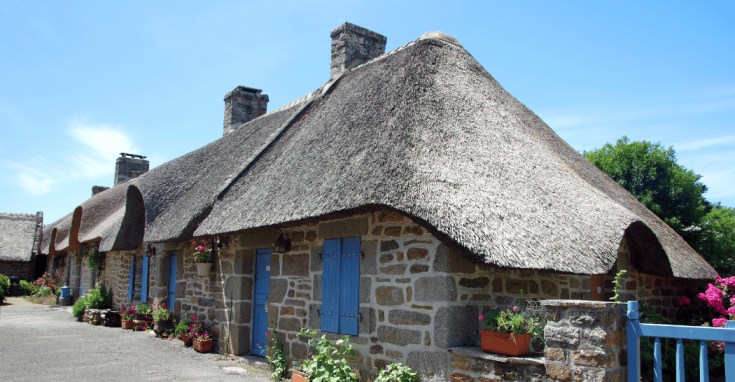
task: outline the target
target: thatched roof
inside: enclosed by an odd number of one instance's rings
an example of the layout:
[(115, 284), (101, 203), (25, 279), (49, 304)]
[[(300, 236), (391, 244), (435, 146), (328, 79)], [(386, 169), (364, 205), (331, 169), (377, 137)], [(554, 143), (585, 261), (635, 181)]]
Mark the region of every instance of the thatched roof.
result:
[(165, 241), (293, 222), (369, 206), (383, 206), (399, 210), (430, 226), (438, 235), (455, 243), (468, 257), (501, 267), (545, 269), (582, 274), (605, 274), (613, 265), (624, 234), (634, 255), (643, 253), (656, 261), (633, 259), (639, 265), (662, 265), (678, 278), (713, 278), (716, 272), (672, 230), (621, 187), (577, 153), (532, 112), (507, 92), (467, 51), (450, 39), (423, 38), (357, 67), (305, 97), (244, 125), (225, 137), (148, 172), (129, 182), (139, 188), (145, 204), (145, 241)]
[(41, 231), (43, 227), (43, 213), (39, 212), (35, 214), (22, 214), (0, 213), (0, 261), (31, 261), (33, 252), (37, 251), (39, 241), (41, 237)]

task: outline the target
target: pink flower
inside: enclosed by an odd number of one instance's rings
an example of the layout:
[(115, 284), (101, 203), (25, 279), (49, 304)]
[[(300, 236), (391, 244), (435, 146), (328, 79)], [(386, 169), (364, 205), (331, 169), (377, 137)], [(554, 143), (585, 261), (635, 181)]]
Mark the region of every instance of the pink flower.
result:
[(162, 302), (161, 307), (166, 308), (167, 308), (167, 304), (165, 303), (163, 303)]
[(703, 293), (698, 293), (697, 296), (697, 298), (703, 301), (707, 301), (707, 298), (705, 294)]
[(483, 315), (480, 315), (479, 318), (481, 321), (483, 319)]
[(727, 313), (731, 315), (735, 315), (735, 307), (732, 307), (727, 310)]
[(734, 297), (730, 299), (731, 304), (735, 305), (735, 297)]
[(713, 326), (718, 327), (724, 327), (727, 322), (727, 319), (725, 318), (716, 318), (712, 320)]
[(514, 308), (513, 306), (513, 311), (517, 312), (519, 309), (519, 307), (515, 306)]
[(268, 336), (269, 334), (269, 332), (266, 332), (265, 335)]
[(680, 306), (683, 306), (688, 305), (692, 302), (687, 298), (688, 297), (681, 295), (677, 301)]
[(204, 251), (205, 249), (205, 247), (201, 246), (199, 247), (197, 247), (196, 250), (199, 251)]
[(192, 318), (194, 320), (198, 319), (197, 318), (197, 315), (193, 315)]

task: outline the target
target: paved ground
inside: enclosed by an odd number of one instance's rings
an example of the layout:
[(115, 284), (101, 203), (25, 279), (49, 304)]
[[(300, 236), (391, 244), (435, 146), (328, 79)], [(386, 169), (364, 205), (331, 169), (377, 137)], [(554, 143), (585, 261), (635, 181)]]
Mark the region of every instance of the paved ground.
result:
[(213, 381), (268, 382), (266, 372), (251, 365), (251, 360), (238, 357), (227, 359), (215, 354), (201, 354), (184, 346), (180, 340), (159, 340), (146, 333), (91, 325), (76, 321), (69, 311), (36, 305), (28, 306), (17, 299), (10, 299), (9, 304), (0, 306), (0, 380), (5, 382), (28, 381)]

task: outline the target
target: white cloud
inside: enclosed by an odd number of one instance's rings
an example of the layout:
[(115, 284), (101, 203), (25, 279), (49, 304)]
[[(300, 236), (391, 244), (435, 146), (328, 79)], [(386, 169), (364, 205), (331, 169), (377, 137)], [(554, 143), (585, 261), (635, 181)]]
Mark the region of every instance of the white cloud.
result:
[(65, 144), (57, 145), (57, 152), (47, 152), (48, 158), (32, 158), (23, 163), (18, 161), (4, 160), (0, 164), (12, 173), (11, 182), (25, 191), (35, 195), (42, 195), (52, 191), (62, 183), (69, 180), (88, 179), (110, 174), (110, 180), (114, 171), (116, 159), (121, 152), (136, 153), (138, 149), (122, 127), (101, 123), (96, 123), (81, 119), (72, 119), (67, 125), (66, 133), (71, 139)]
[(725, 145), (735, 143), (735, 136), (730, 136), (726, 137), (719, 137), (708, 139), (704, 139), (696, 140), (691, 142), (676, 144), (675, 148), (677, 152), (684, 151), (691, 151), (698, 150), (715, 146)]

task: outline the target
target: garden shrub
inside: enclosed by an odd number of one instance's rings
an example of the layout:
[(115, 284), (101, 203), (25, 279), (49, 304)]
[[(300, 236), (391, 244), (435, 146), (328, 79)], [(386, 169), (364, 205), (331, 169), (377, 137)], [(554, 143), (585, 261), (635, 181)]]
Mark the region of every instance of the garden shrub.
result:
[(104, 286), (98, 286), (100, 287), (91, 290), (87, 297), (87, 306), (92, 309), (105, 309), (111, 307), (111, 300), (112, 296), (111, 291), (109, 293)]
[(21, 280), (20, 283), (20, 296), (30, 296), (35, 295), (35, 294), (38, 290), (38, 288), (32, 283), (25, 280)]
[(82, 314), (87, 307), (87, 297), (80, 297), (75, 303), (72, 310), (72, 313), (75, 318), (80, 318)]
[(10, 288), (10, 280), (7, 276), (0, 274), (0, 303), (4, 302), (5, 296), (7, 295)]
[(381, 370), (375, 382), (419, 382), (418, 378), (416, 377), (417, 373), (415, 372), (408, 366), (403, 365), (399, 363), (392, 363), (384, 368), (386, 369)]

